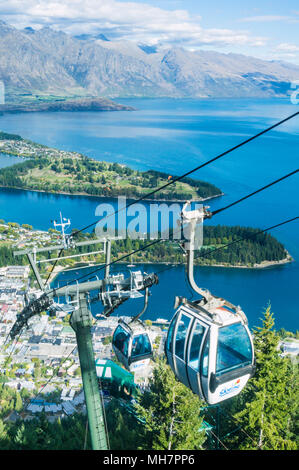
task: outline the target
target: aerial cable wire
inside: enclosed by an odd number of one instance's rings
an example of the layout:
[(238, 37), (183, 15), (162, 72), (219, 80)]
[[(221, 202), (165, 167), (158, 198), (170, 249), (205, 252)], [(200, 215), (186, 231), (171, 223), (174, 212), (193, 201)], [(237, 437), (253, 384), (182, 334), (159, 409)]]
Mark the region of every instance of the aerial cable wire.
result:
[[(122, 210), (126, 209), (132, 205), (137, 203), (144, 199), (152, 196), (162, 190), (186, 177), (213, 162), (219, 159), (259, 137), (264, 134), (286, 122), (299, 114), (299, 111), (293, 114), (244, 141), (224, 152), (204, 163), (178, 177), (174, 178), (160, 187), (149, 193), (130, 203), (121, 209)], [(297, 173), (299, 170), (296, 170), (280, 178), (236, 201), (220, 209), (213, 211), (211, 215), (215, 215), (241, 202), (279, 182)], [(135, 250), (130, 253), (119, 258), (108, 264), (106, 264), (100, 268), (76, 280), (75, 282), (83, 278), (91, 275), (103, 269), (107, 266), (109, 266), (121, 261), (160, 242), (165, 239), (159, 239), (152, 242), (141, 249)], [(72, 236), (74, 236), (96, 224), (96, 221), (73, 233)], [(52, 379), (54, 374), (39, 391), (36, 396), (38, 396), (45, 387)], [(294, 218), (276, 225), (275, 227), (288, 223), (298, 218), (299, 217)], [(211, 432), (224, 448), (228, 450), (227, 448), (213, 432)], [(47, 281), (49, 280), (52, 272), (56, 265), (58, 260), (57, 259), (51, 271), (48, 276)], [(62, 363), (73, 353), (77, 346), (76, 346), (64, 360)], [(115, 215), (121, 210), (119, 210), (108, 216)], [(58, 258), (62, 255), (63, 249), (61, 249)], [(258, 232), (257, 234), (271, 229), (271, 228)], [(12, 351), (14, 350), (16, 345), (15, 345)], [(57, 289), (53, 289), (54, 292)], [(11, 351), (9, 358), (12, 353)]]
[(57, 264), (60, 257), (61, 257), (64, 250), (64, 248), (61, 248), (61, 249), (56, 260), (51, 269), (45, 282), (45, 284), (47, 284)]
[[(178, 178), (180, 179), (194, 171), (223, 156), (235, 149), (247, 143), (261, 135), (278, 126), (299, 114), (299, 111), (279, 122), (241, 143), (229, 150), (191, 171)], [(236, 201), (226, 206), (211, 213), (212, 216), (223, 211), (239, 203), (285, 179), (293, 175), (299, 171), (298, 169), (280, 178)], [(117, 259), (109, 263), (104, 264), (102, 267), (98, 268), (90, 273), (79, 278), (70, 282), (77, 282), (82, 279), (104, 269), (108, 266), (112, 265), (121, 261), (139, 252), (143, 251), (156, 244), (160, 242), (165, 239), (158, 239), (148, 244), (140, 249), (132, 251), (132, 252)], [(44, 293), (48, 296), (50, 293), (59, 291), (59, 287), (58, 289), (53, 289)], [(86, 227), (74, 233), (74, 235), (86, 229)], [(143, 196), (140, 200), (144, 198), (147, 196)], [(63, 249), (59, 252), (62, 253)], [(167, 185), (170, 185), (170, 181)], [(69, 282), (66, 284), (69, 285)]]
[[(156, 240), (153, 242), (133, 251), (129, 254), (124, 255), (121, 257), (107, 264), (104, 264), (100, 267), (91, 272), (73, 280), (68, 281), (72, 283), (77, 282), (87, 277), (88, 277), (88, 281), (94, 277), (92, 275), (106, 268), (106, 266), (110, 266), (119, 262), (127, 258), (136, 253), (144, 251), (148, 248), (152, 246), (166, 240), (162, 238)], [(239, 238), (241, 239), (236, 240), (218, 248), (211, 250), (208, 252), (195, 257), (195, 259), (199, 257), (204, 257), (216, 251), (218, 251), (228, 246), (247, 240), (243, 238)], [(264, 229), (252, 235), (252, 238), (257, 235), (262, 233), (293, 221), (299, 218), (299, 216), (293, 218), (280, 223), (266, 229)], [(156, 273), (158, 274), (172, 268), (172, 266), (164, 269)], [(59, 288), (57, 289), (54, 288), (53, 290), (49, 292), (59, 291)], [(174, 232), (175, 235), (178, 232)], [(69, 283), (66, 284), (69, 285)]]
[[(228, 416), (231, 417), (232, 421), (236, 421), (239, 425), (239, 429), (232, 431), (234, 432), (238, 432), (236, 431), (240, 430), (248, 437), (249, 437), (253, 444), (258, 448), (260, 448), (260, 447), (256, 440), (251, 436), (240, 426), (240, 422), (230, 413), (226, 411), (223, 410), (220, 405), (217, 405), (219, 412)], [(229, 450), (216, 434), (211, 430), (207, 431), (210, 432), (219, 442), (226, 450)], [(210, 406), (207, 406), (203, 409), (206, 409), (210, 417), (216, 425), (216, 423), (215, 419), (212, 414), (210, 414)], [(223, 436), (227, 438), (227, 435)], [(233, 432), (229, 433), (230, 434)]]
[[(239, 428), (232, 432), (238, 432), (236, 431), (240, 430), (249, 437), (251, 441), (255, 444), (257, 448), (261, 448), (260, 447), (254, 439), (240, 426), (239, 427)], [(212, 434), (216, 439), (226, 450), (230, 450), (232, 449), (228, 449), (224, 443), (223, 442), (223, 437), (221, 441), (220, 438), (211, 430), (207, 431)], [(208, 406), (204, 408), (207, 409), (208, 413), (210, 417), (216, 425), (216, 423), (215, 418), (210, 413), (209, 409), (210, 407)], [(230, 415), (233, 419), (233, 416), (229, 413), (226, 412), (222, 410), (220, 406), (218, 404), (218, 408), (220, 412), (225, 414), (228, 416)], [(239, 424), (238, 420), (235, 419), (238, 423)], [(226, 437), (227, 437), (227, 435), (223, 436)]]
[(26, 411), (31, 402), (35, 400), (46, 386), (53, 380), (53, 378), (57, 376), (59, 370), (62, 365), (73, 353), (77, 347), (77, 344), (64, 359), (60, 362), (59, 366), (56, 367), (56, 372), (48, 379), (46, 383), (41, 386), (39, 390), (34, 396), (33, 398), (29, 398), (27, 404), (24, 409), (24, 411)]
[[(254, 238), (260, 234), (265, 232), (287, 224), (299, 219), (299, 216), (289, 219), (267, 228), (259, 231), (253, 234), (251, 234), (249, 238)], [(209, 251), (197, 257), (204, 257), (214, 252), (225, 248), (228, 246), (244, 241), (244, 237), (240, 239), (236, 240), (220, 247)], [(53, 379), (57, 375), (59, 368), (58, 366), (55, 374), (52, 375), (46, 383), (41, 388), (37, 393), (33, 399), (34, 400), (41, 392)], [(68, 354), (60, 364), (60, 366), (66, 361), (75, 350), (77, 346), (75, 346), (73, 350)], [(164, 269), (158, 272), (158, 274), (165, 271), (173, 268), (175, 266), (171, 266)], [(154, 245), (154, 244), (162, 241), (164, 239), (158, 239), (151, 243), (150, 246)], [(253, 438), (249, 435), (246, 431), (242, 430), (250, 439), (254, 442)], [(136, 250), (135, 249), (133, 253), (141, 251), (145, 251), (146, 247), (141, 248), (143, 249)], [(131, 253), (120, 258), (122, 259), (126, 258), (132, 255)], [(230, 415), (232, 419), (238, 422), (236, 418)], [(113, 264), (120, 260), (116, 260), (110, 263)], [(13, 350), (8, 357), (9, 359), (12, 354)], [(13, 349), (15, 349), (18, 339), (15, 345)], [(225, 447), (222, 441), (221, 444)], [(88, 276), (92, 274), (93, 273), (89, 273)], [(29, 402), (27, 406), (25, 409), (29, 406)], [(105, 266), (101, 267), (102, 270)], [(19, 339), (21, 331), (18, 338)], [(52, 290), (55, 291), (55, 289)]]
[[(175, 183), (190, 175), (213, 162), (221, 158), (252, 141), (263, 135), (293, 118), (299, 115), (299, 111), (289, 116), (249, 138), (236, 145), (207, 161), (190, 170), (182, 175), (174, 178), (158, 188), (150, 192), (131, 202), (130, 203), (105, 217), (104, 221), (105, 220), (112, 216), (145, 199), (147, 199), (166, 188)], [(81, 229), (74, 232), (71, 236), (74, 236), (91, 227), (97, 224), (99, 222), (97, 221), (86, 226)]]
[[(260, 234), (273, 229), (294, 221), (299, 219), (299, 216), (298, 216), (291, 219), (281, 222), (266, 229), (258, 231), (254, 234), (251, 234), (249, 238), (254, 238)], [(25, 409), (27, 409), (31, 401), (35, 399), (41, 392), (52, 380), (58, 373), (59, 367), (57, 367), (56, 373), (52, 375), (48, 381), (43, 385), (33, 399), (31, 398)], [(233, 241), (230, 243), (208, 252), (203, 255), (205, 256), (211, 253), (227, 247), (228, 246), (244, 241), (244, 238)], [(211, 430), (211, 433), (219, 442), (226, 450), (229, 450), (221, 440)], [(60, 364), (60, 366), (69, 358), (76, 348), (76, 345), (71, 352), (64, 359)], [(255, 440), (241, 427), (241, 431), (247, 435), (250, 438), (252, 442), (256, 444)], [(164, 239), (154, 240), (150, 245), (151, 246), (156, 243), (160, 242)], [(240, 424), (238, 420), (230, 414), (231, 418)], [(137, 251), (142, 251), (146, 248), (144, 247), (140, 250), (134, 250), (133, 254)], [(128, 257), (132, 254), (128, 254), (121, 258), (121, 259)], [(162, 272), (168, 269), (173, 269), (173, 265), (172, 267), (159, 271)], [(116, 260), (110, 264), (113, 264), (119, 260)], [(13, 349), (15, 349), (18, 339), (15, 345)], [(13, 351), (12, 351), (8, 357), (10, 357)], [(19, 338), (20, 337), (21, 333), (20, 331)], [(202, 257), (202, 255), (199, 256)]]
[[(201, 253), (193, 258), (196, 260), (198, 258), (204, 258), (209, 255), (235, 244), (239, 243), (243, 241), (247, 241), (249, 239), (253, 239), (259, 235), (268, 231), (289, 223), (299, 219), (299, 216), (296, 216), (296, 217), (289, 219), (272, 226), (265, 229), (259, 231), (253, 234), (248, 235), (248, 238), (240, 238), (238, 239), (221, 246), (222, 247), (215, 248), (204, 253)], [(179, 263), (174, 266), (169, 266), (157, 272), (157, 274), (159, 274), (178, 266), (185, 264), (183, 263)]]
[(258, 193), (264, 190), (281, 181), (299, 172), (299, 168), (290, 173), (276, 180), (257, 190), (247, 195), (232, 203), (231, 203), (224, 207), (216, 210), (212, 212), (212, 216), (217, 214), (241, 202)]
[[(153, 241), (141, 248), (135, 250), (128, 254), (124, 255), (109, 263), (105, 264), (88, 274), (86, 274), (76, 279), (71, 281), (72, 283), (81, 280), (106, 268), (107, 267), (117, 263), (131, 256), (147, 249), (156, 244), (166, 240), (162, 238)], [(215, 211), (210, 214), (214, 215), (229, 208), (234, 205), (235, 205), (268, 188), (293, 175), (299, 171), (299, 170), (296, 170), (278, 179), (255, 191), (222, 208)], [(51, 292), (55, 290), (59, 291), (59, 287), (58, 289), (53, 289)], [(90, 277), (87, 279), (90, 280)]]
[[(260, 449), (261, 448), (258, 442), (243, 429), (241, 425), (240, 428), (240, 430), (251, 440), (253, 444), (255, 444), (258, 449)], [(222, 407), (219, 407), (221, 413), (225, 414), (228, 416), (234, 421), (240, 425), (240, 421), (229, 412), (226, 409), (225, 411), (220, 408)]]
[[(299, 112), (297, 112), (283, 119), (271, 126), (245, 140), (240, 143), (216, 156), (202, 164), (187, 172), (180, 176), (173, 178), (165, 184), (133, 201), (128, 204), (120, 209), (106, 216), (103, 220), (106, 220), (112, 216), (117, 214), (133, 205), (138, 203), (143, 200), (149, 198), (160, 191), (179, 181), (197, 171), (202, 168), (234, 151), (261, 136), (272, 130), (293, 118), (297, 116)], [(98, 220), (87, 225), (81, 229), (74, 232), (71, 236), (73, 237), (80, 233), (97, 224)], [(46, 281), (47, 283), (58, 261), (57, 259), (48, 276)], [(64, 248), (62, 248), (58, 256), (58, 259), (63, 254)]]
[(231, 450), (226, 447), (226, 446), (219, 438), (212, 430), (209, 430), (209, 431), (215, 438), (224, 448), (226, 450)]
[[(12, 349), (7, 358), (6, 359), (6, 360), (10, 359), (10, 358), (12, 355), (17, 345), (19, 340), (22, 333), (23, 328), (22, 328), (17, 338), (14, 339), (15, 343), (14, 346), (11, 344)], [(5, 341), (2, 346), (4, 347), (5, 344), (10, 334), (10, 330), (7, 336)]]

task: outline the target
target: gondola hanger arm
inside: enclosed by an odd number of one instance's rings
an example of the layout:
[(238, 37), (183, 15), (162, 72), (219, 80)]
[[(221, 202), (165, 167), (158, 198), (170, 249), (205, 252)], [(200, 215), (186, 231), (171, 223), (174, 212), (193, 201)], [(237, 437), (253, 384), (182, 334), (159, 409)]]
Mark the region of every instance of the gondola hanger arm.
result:
[(184, 235), (186, 235), (186, 239), (183, 244), (183, 248), (187, 255), (187, 271), (188, 281), (192, 289), (206, 299), (206, 301), (211, 301), (213, 297), (208, 290), (200, 288), (196, 283), (194, 279), (194, 260), (195, 238), (196, 224), (203, 224), (204, 220), (211, 217), (211, 212), (208, 211), (209, 206), (205, 206), (201, 205), (199, 208), (192, 210), (187, 210), (187, 207), (192, 203), (187, 200), (182, 209), (181, 216), (181, 225), (184, 230)]

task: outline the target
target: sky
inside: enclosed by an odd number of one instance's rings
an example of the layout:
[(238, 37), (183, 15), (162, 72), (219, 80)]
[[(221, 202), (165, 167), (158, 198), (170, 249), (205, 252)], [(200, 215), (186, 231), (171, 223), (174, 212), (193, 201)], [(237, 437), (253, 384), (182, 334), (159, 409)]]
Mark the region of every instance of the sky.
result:
[(299, 0), (252, 0), (248, 1), (232, 0), (130, 0), (0, 0), (0, 18), (9, 24), (18, 28), (31, 27), (38, 29), (48, 26), (72, 34), (103, 34), (110, 40), (128, 40), (143, 44), (171, 47), (175, 46), (195, 50), (199, 49), (238, 53), (270, 60), (283, 60), (299, 64)]

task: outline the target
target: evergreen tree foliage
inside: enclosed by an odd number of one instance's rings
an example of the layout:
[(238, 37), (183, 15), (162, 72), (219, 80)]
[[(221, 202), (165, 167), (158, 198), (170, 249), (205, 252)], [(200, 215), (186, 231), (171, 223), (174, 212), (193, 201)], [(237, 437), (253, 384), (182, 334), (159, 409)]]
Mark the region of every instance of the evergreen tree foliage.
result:
[[(0, 169), (0, 185), (6, 187), (15, 187), (29, 189), (43, 190), (49, 192), (83, 192), (92, 195), (116, 197), (120, 195), (131, 197), (139, 197), (144, 194), (141, 188), (152, 189), (160, 186), (168, 180), (168, 174), (153, 171), (145, 172), (138, 172), (115, 163), (99, 162), (86, 157), (78, 159), (57, 157), (37, 156), (7, 168)], [(192, 199), (194, 192), (201, 198), (213, 197), (221, 194), (221, 190), (211, 183), (191, 179), (185, 177), (182, 181), (187, 185), (185, 191), (179, 188), (176, 183), (170, 188), (159, 192), (159, 198), (167, 200), (177, 199), (184, 200)], [(44, 170), (43, 178), (33, 177), (29, 172), (34, 169)], [(126, 177), (127, 185), (117, 185), (115, 180), (120, 177)], [(49, 171), (59, 176), (54, 181), (48, 177)], [(61, 178), (62, 171), (67, 176), (67, 180)], [(155, 194), (149, 197), (155, 199)]]
[(203, 444), (205, 440), (205, 435), (201, 428), (203, 419), (200, 415), (201, 411), (201, 404), (199, 399), (193, 392), (176, 380), (175, 376), (168, 365), (166, 365), (164, 360), (159, 360), (153, 372), (153, 378), (150, 384), (150, 391), (145, 392), (140, 398), (139, 403), (136, 407), (139, 417), (145, 421), (145, 439), (144, 444), (146, 449), (163, 450), (198, 450), (203, 448)]
[[(14, 423), (4, 423), (0, 419), (0, 450), (79, 450), (84, 448), (86, 429), (86, 417), (79, 415), (64, 418), (50, 423), (44, 412), (30, 421), (24, 421), (20, 419)], [(90, 442), (88, 436), (86, 449), (90, 449)]]
[(274, 319), (270, 305), (265, 309), (262, 325), (254, 330), (254, 341), (256, 361), (256, 373), (233, 406), (236, 411), (235, 416), (242, 429), (232, 441), (234, 448), (241, 449), (284, 450), (293, 450), (297, 448), (295, 433), (295, 423), (298, 416), (298, 392), (295, 387), (296, 380), (298, 383), (298, 370), (296, 371), (290, 365), (290, 359), (280, 356), (278, 347), (279, 337), (274, 330)]
[[(136, 416), (127, 410), (131, 408), (128, 404), (128, 409), (125, 407), (123, 402), (116, 399), (112, 399), (107, 408), (106, 413), (107, 426), (109, 437), (110, 450), (135, 450), (142, 445), (144, 434), (143, 424), (139, 422)], [(121, 402), (123, 406), (120, 405)]]

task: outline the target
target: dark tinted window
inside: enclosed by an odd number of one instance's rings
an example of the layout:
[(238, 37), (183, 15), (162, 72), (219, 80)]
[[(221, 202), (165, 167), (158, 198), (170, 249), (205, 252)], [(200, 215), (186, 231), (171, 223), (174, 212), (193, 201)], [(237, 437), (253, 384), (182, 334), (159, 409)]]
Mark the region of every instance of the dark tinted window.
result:
[(252, 349), (250, 339), (246, 329), (240, 322), (226, 327), (219, 328), (217, 353), (216, 368), (216, 373), (219, 375), (233, 369), (251, 364), (252, 360)]
[(184, 351), (188, 328), (190, 321), (190, 317), (185, 316), (187, 315), (182, 314), (179, 320), (179, 321), (176, 334), (175, 343), (175, 355), (182, 359), (184, 359)]
[(113, 345), (121, 352), (126, 356), (128, 356), (128, 347), (130, 336), (128, 332), (127, 332), (119, 325), (116, 330), (113, 337)]
[(171, 323), (168, 330), (167, 340), (166, 345), (166, 349), (172, 352), (172, 343), (174, 327), (176, 322), (177, 316), (178, 315), (175, 315), (171, 322)]
[(207, 377), (208, 375), (209, 357), (209, 342), (210, 344), (209, 336), (207, 336), (205, 341), (204, 343), (201, 360), (201, 372), (203, 376)]
[(196, 320), (195, 328), (193, 328), (191, 345), (189, 357), (188, 365), (197, 371), (199, 370), (199, 355), (201, 346), (205, 331), (205, 328), (197, 321)]
[(132, 358), (135, 357), (143, 355), (150, 355), (152, 351), (151, 344), (148, 336), (147, 333), (145, 333), (134, 337), (132, 341), (132, 347), (131, 354)]

